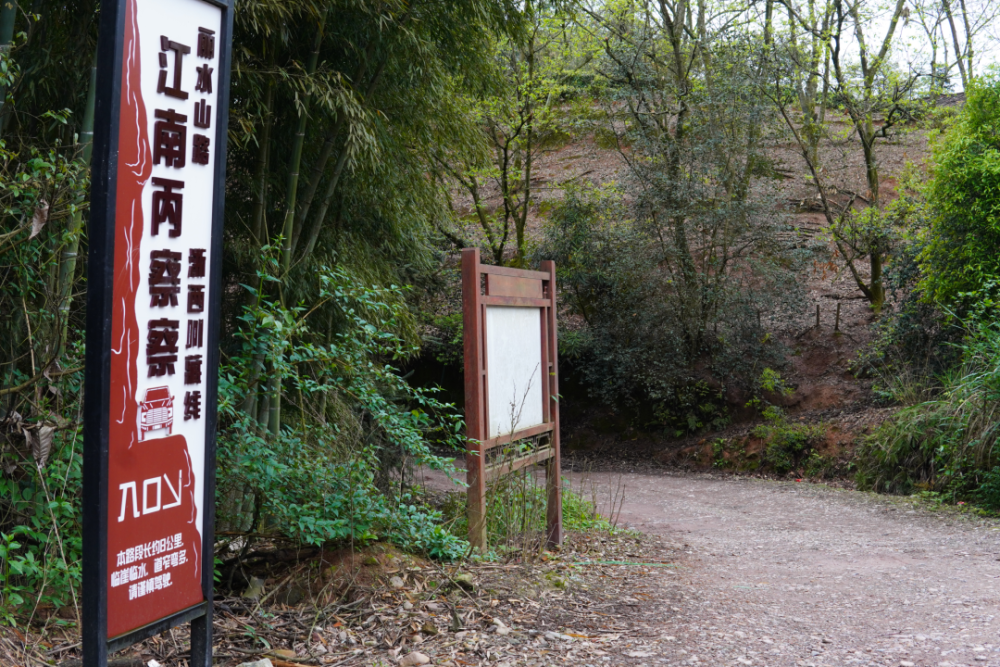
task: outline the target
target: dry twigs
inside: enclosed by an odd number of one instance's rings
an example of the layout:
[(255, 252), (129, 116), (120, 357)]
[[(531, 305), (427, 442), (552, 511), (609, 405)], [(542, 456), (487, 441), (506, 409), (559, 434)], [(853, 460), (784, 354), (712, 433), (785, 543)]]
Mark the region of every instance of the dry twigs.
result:
[[(454, 667), (493, 664), (539, 666), (552, 664), (552, 654), (586, 663), (613, 655), (613, 664), (632, 664), (630, 653), (642, 654), (644, 624), (652, 609), (663, 602), (664, 581), (677, 577), (671, 566), (675, 550), (651, 539), (624, 533), (572, 534), (561, 551), (545, 554), (533, 563), (485, 563), (456, 568), (409, 557), (377, 545), (327, 568), (330, 561), (302, 562), (272, 576), (268, 596), (258, 601), (232, 597), (217, 599), (215, 618), (215, 657), (218, 667), (231, 667), (266, 656), (275, 667), (351, 667), (421, 663), (415, 653), (429, 658), (430, 664)], [(155, 660), (165, 667), (183, 666), (189, 647), (187, 633), (180, 629), (157, 636), (124, 652), (122, 665)], [(31, 660), (15, 659), (8, 647), (11, 636), (0, 635), (0, 663), (14, 667), (33, 667), (61, 657), (65, 666), (78, 657), (79, 646), (63, 643), (44, 655), (37, 646)], [(283, 604), (291, 587), (309, 587), (308, 576), (315, 594), (307, 595), (298, 606)], [(337, 600), (324, 603), (333, 592)]]

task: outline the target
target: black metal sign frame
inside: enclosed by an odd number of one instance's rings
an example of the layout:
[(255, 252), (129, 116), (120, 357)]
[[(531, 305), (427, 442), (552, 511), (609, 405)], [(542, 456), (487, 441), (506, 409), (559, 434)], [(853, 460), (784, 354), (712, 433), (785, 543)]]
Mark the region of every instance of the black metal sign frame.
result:
[(215, 435), (218, 381), (222, 251), (227, 135), (233, 20), (232, 1), (201, 0), (221, 9), (221, 31), (217, 42), (219, 47), (214, 186), (210, 256), (205, 411), (206, 435), (203, 477), (202, 580), (203, 602), (116, 637), (108, 638), (108, 518), (109, 396), (111, 388), (111, 320), (113, 292), (119, 126), (122, 93), (123, 41), (127, 0), (101, 0), (90, 217), (88, 227), (88, 256), (87, 297), (83, 480), (83, 616), (82, 639), (84, 667), (106, 667), (109, 654), (186, 622), (191, 621), (191, 648), (190, 667), (212, 667), (212, 627), (214, 560)]

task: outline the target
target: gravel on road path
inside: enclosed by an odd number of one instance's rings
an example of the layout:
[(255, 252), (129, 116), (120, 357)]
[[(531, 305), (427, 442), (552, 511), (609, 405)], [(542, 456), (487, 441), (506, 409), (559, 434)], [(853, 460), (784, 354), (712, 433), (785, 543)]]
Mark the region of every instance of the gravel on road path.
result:
[(572, 486), (608, 506), (617, 489), (626, 492), (620, 522), (684, 546), (679, 576), (665, 583), (664, 597), (674, 601), (647, 622), (662, 627), (649, 634), (673, 639), (649, 645), (647, 664), (798, 666), (1000, 666), (1000, 524), (945, 511), (931, 512), (905, 500), (802, 483), (654, 472), (635, 473), (568, 473)]

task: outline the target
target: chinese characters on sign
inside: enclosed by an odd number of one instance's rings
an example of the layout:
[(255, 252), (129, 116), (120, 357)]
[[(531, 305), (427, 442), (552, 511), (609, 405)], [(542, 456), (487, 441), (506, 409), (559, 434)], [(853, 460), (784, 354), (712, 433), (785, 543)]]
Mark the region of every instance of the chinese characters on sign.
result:
[[(187, 550), (183, 548), (183, 535), (179, 533), (159, 540), (127, 548), (117, 553), (117, 566), (121, 568), (111, 573), (111, 586), (115, 587), (128, 585), (129, 600), (172, 586), (171, 573), (164, 571), (187, 563)], [(153, 573), (157, 575), (149, 578), (148, 563), (149, 558), (153, 558)], [(129, 565), (139, 561), (141, 565)]]
[(233, 0), (100, 0), (90, 204), (83, 468), (82, 648), (85, 667), (106, 667), (109, 655), (175, 626), (190, 623), (189, 667), (212, 667), (215, 429), (218, 362), (218, 312), (225, 173), (226, 135)]
[(114, 213), (114, 275), (112, 304), (107, 496), (107, 635), (114, 638), (205, 601), (203, 557), (208, 423), (215, 407), (206, 404), (213, 372), (209, 351), (212, 251), (217, 175), (216, 146), (221, 65), (217, 45), (224, 13), (218, 6), (199, 0), (125, 0), (120, 122), (116, 125), (118, 165)]
[[(187, 255), (185, 327), (187, 332), (183, 369), (183, 417), (185, 421), (202, 419), (202, 354), (195, 352), (204, 345), (203, 335), (205, 306), (206, 248), (188, 248)], [(187, 161), (187, 116), (170, 108), (156, 109), (153, 136), (153, 165), (165, 164), (183, 174)], [(165, 249), (150, 251), (150, 308), (176, 307), (182, 290), (181, 268), (182, 253)], [(180, 320), (157, 319), (148, 323), (147, 355), (148, 377), (174, 375), (177, 358)], [(153, 177), (152, 184), (163, 189), (154, 191), (152, 198), (152, 236), (158, 236), (161, 223), (169, 223), (169, 237), (183, 238), (184, 180)], [(199, 27), (197, 37), (197, 58), (209, 61), (197, 66), (194, 92), (197, 97), (194, 105), (193, 122), (198, 129), (211, 129), (211, 107), (207, 98), (213, 91), (212, 77), (214, 70), (210, 63), (215, 59), (215, 30)], [(182, 100), (189, 99), (189, 92), (183, 89), (183, 58), (192, 52), (190, 47), (163, 35), (160, 39), (158, 93)], [(190, 150), (192, 164), (206, 166), (210, 161), (210, 138), (204, 134), (193, 133)], [(205, 174), (196, 174), (194, 178), (204, 178)]]

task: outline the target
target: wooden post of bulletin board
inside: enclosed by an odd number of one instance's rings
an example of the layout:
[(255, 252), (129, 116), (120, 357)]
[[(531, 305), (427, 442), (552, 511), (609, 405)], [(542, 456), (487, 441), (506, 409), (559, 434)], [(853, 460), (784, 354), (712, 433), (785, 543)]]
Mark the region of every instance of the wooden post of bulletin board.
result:
[[(542, 271), (523, 270), (480, 264), (479, 249), (464, 249), (462, 259), (464, 343), (467, 446), (469, 539), (474, 548), (485, 550), (487, 546), (486, 523), (486, 483), (493, 478), (545, 461), (547, 468), (547, 544), (553, 546), (562, 543), (562, 529), (558, 389), (556, 288), (554, 261), (542, 262)], [(515, 443), (531, 443), (514, 459), (496, 460), (496, 453)]]

